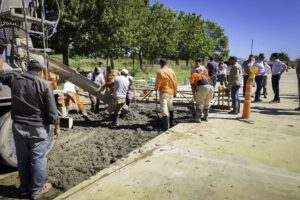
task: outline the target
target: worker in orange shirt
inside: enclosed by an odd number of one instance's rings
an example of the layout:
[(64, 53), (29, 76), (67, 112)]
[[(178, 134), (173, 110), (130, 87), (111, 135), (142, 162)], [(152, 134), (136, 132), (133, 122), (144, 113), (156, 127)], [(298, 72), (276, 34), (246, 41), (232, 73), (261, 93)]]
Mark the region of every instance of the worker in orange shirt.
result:
[(56, 74), (49, 72), (48, 73), (48, 80), (53, 90), (57, 90), (58, 88), (57, 81), (59, 78)]
[[(208, 116), (210, 105), (211, 99), (212, 101), (214, 91), (213, 82), (211, 78), (208, 74), (207, 72), (201, 72), (197, 70), (196, 71), (196, 72), (192, 74), (191, 81), (192, 91), (195, 98), (196, 106), (196, 111), (195, 115), (196, 117), (195, 121), (201, 124), (201, 120), (206, 121), (208, 121)], [(202, 119), (202, 115), (203, 113), (203, 117)]]
[(119, 76), (122, 74), (119, 71), (114, 69), (114, 67), (110, 66), (107, 67), (107, 72), (105, 76), (105, 86), (109, 91), (111, 95), (114, 91), (114, 86), (115, 85), (111, 84), (112, 83), (112, 79), (117, 76)]
[(176, 96), (177, 92), (177, 82), (175, 73), (172, 69), (167, 66), (167, 60), (162, 58), (160, 61), (160, 68), (161, 68), (157, 73), (156, 79), (155, 90), (159, 90), (160, 94), (159, 93), (160, 100), (160, 104), (163, 120), (164, 126), (164, 130), (168, 130), (171, 126), (173, 126), (174, 113), (173, 108), (173, 97)]

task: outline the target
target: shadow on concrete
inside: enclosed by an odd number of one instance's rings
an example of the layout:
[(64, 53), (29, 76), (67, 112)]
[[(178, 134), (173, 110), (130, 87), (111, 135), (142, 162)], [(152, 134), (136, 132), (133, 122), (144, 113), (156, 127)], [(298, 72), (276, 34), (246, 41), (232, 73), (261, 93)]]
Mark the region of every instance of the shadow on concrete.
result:
[(259, 114), (274, 115), (300, 115), (300, 113), (290, 109), (291, 110), (286, 109), (270, 108), (254, 106), (253, 108), (252, 106), (252, 112), (261, 113)]
[(17, 187), (16, 189), (16, 186), (12, 185), (6, 186), (8, 185), (0, 185), (0, 200), (1, 198), (1, 197), (5, 199), (7, 198), (18, 199), (25, 199), (27, 198), (23, 198), (19, 195), (19, 191)]

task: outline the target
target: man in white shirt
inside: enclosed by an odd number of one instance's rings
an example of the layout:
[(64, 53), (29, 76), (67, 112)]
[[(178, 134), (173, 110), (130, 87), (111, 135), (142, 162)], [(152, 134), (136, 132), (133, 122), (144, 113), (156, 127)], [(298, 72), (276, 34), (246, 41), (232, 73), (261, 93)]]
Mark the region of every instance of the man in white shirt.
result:
[(260, 98), (263, 81), (263, 79), (265, 72), (265, 57), (263, 53), (261, 53), (260, 55), (259, 53), (258, 59), (255, 63), (255, 64), (253, 65), (258, 67), (258, 72), (255, 77), (256, 87), (255, 98), (254, 102), (261, 102), (262, 100)]
[(128, 109), (127, 105), (125, 105), (126, 103), (126, 98), (130, 83), (127, 77), (128, 75), (128, 70), (124, 69), (121, 72), (121, 76), (117, 76), (112, 79), (111, 84), (115, 85), (114, 86), (114, 91), (112, 95), (112, 99), (113, 98), (111, 102), (108, 106), (108, 111), (109, 113), (113, 113), (112, 116), (113, 120), (112, 125), (117, 126), (118, 124), (118, 119), (120, 112), (123, 108), (124, 106), (124, 109)]
[(218, 76), (221, 86), (225, 85), (226, 88), (227, 86), (227, 77), (226, 79), (227, 71), (227, 64), (225, 64), (223, 60), (220, 60), (219, 64), (218, 65)]
[(278, 53), (272, 53), (270, 60), (273, 62), (272, 67), (272, 88), (274, 92), (274, 99), (269, 103), (280, 103), (280, 97), (279, 88), (280, 80), (281, 76), (287, 68), (287, 65), (285, 64), (281, 61), (279, 59)]
[[(90, 72), (87, 76), (87, 78), (95, 83), (100, 87), (103, 85), (104, 85), (105, 82), (103, 73), (101, 72), (101, 68), (97, 67), (93, 70), (95, 71)], [(99, 108), (100, 100), (93, 96), (94, 95), (89, 94), (89, 96), (91, 103), (91, 111), (97, 113), (99, 112)]]
[(67, 109), (70, 109), (71, 105), (72, 102), (76, 104), (78, 108), (84, 117), (87, 117), (88, 115), (85, 109), (85, 107), (82, 102), (78, 94), (79, 88), (72, 83), (67, 81), (64, 84), (63, 90), (65, 94), (65, 105)]

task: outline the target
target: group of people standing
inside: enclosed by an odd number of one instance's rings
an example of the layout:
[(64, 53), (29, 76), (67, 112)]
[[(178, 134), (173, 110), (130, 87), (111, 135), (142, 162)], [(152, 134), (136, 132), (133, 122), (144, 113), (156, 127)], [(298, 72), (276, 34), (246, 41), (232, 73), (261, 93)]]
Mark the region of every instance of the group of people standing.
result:
[[(257, 69), (255, 80), (256, 89), (255, 93), (254, 102), (261, 102), (261, 92), (263, 89), (263, 96), (267, 99), (267, 90), (268, 76), (272, 75), (272, 86), (274, 93), (274, 99), (269, 103), (280, 103), (279, 87), (281, 75), (287, 70), (287, 65), (280, 61), (279, 58), (278, 53), (273, 53), (270, 58), (271, 66), (266, 62), (265, 55), (261, 52), (255, 61), (255, 56), (251, 55), (241, 66), (238, 62), (237, 58), (232, 55), (226, 63), (222, 60), (216, 62), (213, 57), (210, 57), (206, 67), (202, 65), (200, 59), (195, 59), (195, 65), (191, 70), (190, 83), (196, 107), (194, 114), (196, 122), (208, 121), (208, 115), (210, 107), (210, 103), (214, 96), (214, 91), (218, 80), (221, 85), (225, 85), (226, 90), (229, 90), (231, 94), (232, 108), (229, 114), (236, 114), (240, 113), (240, 96), (239, 92), (241, 87), (243, 86), (243, 96), (245, 96), (246, 84), (253, 67)], [(177, 84), (175, 72), (167, 66), (167, 59), (160, 59), (160, 65), (161, 69), (157, 73), (155, 89), (160, 91), (160, 99), (161, 111), (163, 116), (164, 128), (166, 131), (173, 123), (174, 115), (172, 102), (177, 93)]]

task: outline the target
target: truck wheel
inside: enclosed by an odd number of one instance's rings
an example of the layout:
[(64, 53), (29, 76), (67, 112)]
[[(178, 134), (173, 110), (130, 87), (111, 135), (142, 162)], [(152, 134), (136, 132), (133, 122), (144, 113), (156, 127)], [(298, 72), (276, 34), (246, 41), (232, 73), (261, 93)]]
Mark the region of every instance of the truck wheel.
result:
[[(0, 160), (5, 164), (12, 167), (17, 167), (17, 160), (15, 146), (12, 129), (12, 126), (11, 113), (9, 112), (4, 115), (4, 116), (0, 118)], [(50, 129), (49, 140), (47, 155), (50, 152), (53, 147), (55, 142), (53, 128), (51, 131)]]

